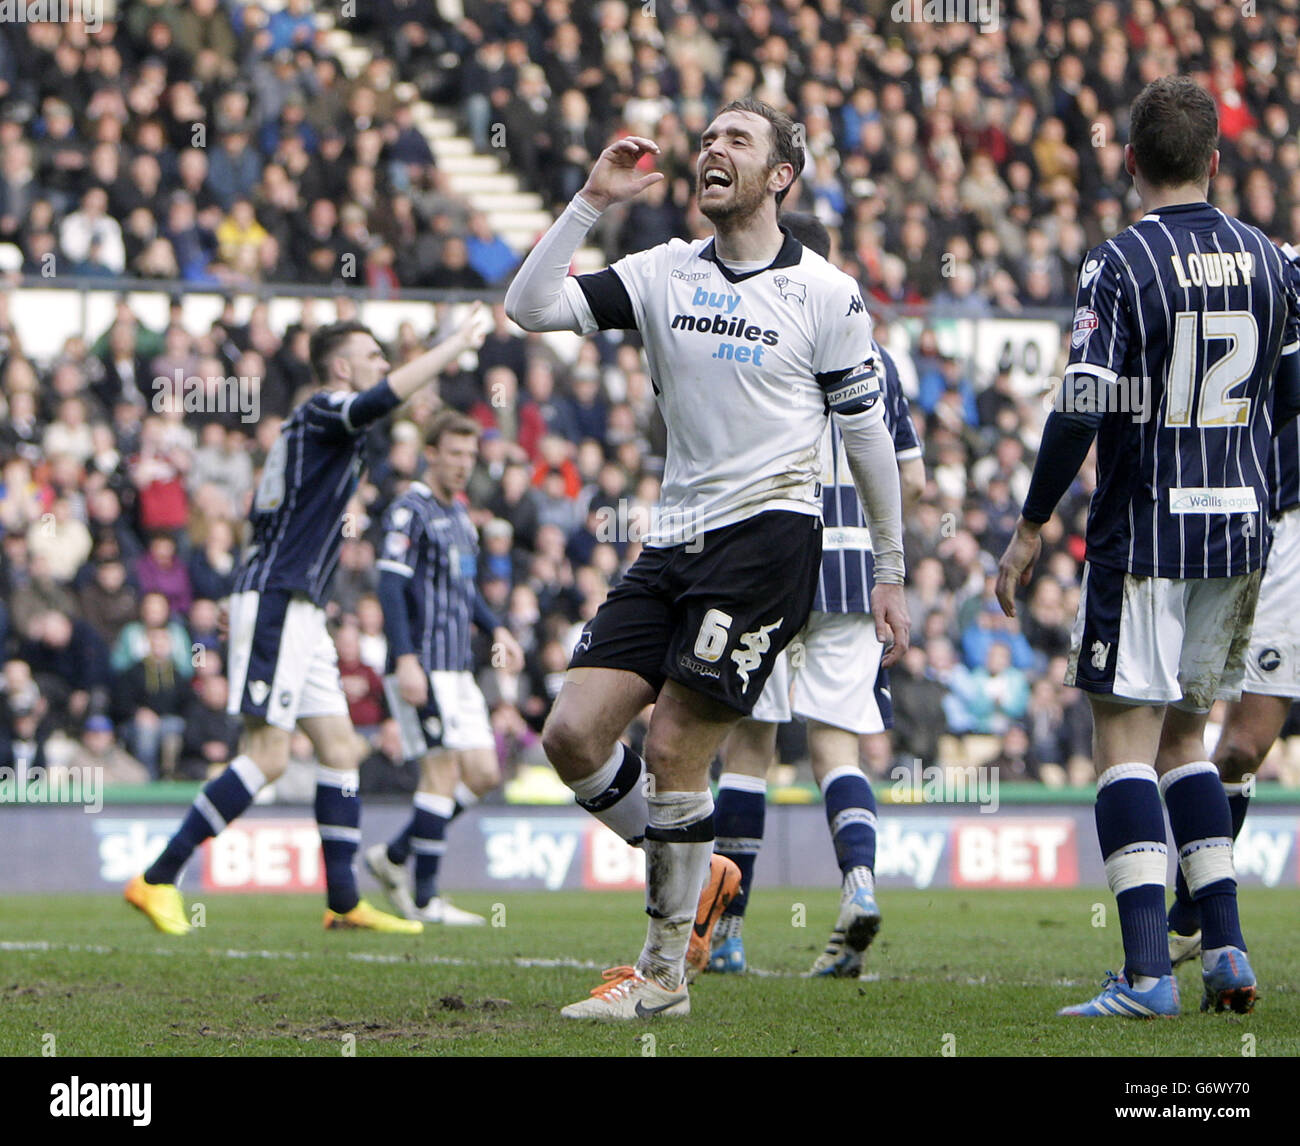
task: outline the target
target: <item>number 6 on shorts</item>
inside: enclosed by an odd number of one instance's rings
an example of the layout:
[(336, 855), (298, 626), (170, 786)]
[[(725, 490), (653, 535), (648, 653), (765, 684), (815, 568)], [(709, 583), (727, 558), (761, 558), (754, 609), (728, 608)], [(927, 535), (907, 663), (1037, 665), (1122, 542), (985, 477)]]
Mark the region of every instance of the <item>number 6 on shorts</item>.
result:
[(709, 609), (703, 617), (694, 646), (694, 654), (703, 661), (712, 663), (717, 661), (725, 651), (733, 618), (730, 614), (718, 609)]

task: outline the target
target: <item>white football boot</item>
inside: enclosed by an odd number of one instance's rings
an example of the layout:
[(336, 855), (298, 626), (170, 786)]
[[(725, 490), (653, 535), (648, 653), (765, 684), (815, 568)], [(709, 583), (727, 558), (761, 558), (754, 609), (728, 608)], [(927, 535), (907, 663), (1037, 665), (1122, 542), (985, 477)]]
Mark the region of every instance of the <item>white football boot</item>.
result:
[(388, 857), (386, 843), (378, 843), (366, 849), (364, 855), (366, 867), (380, 885), (399, 915), (407, 919), (422, 918), (416, 914), (410, 878), (406, 866), (393, 863)]
[(614, 1020), (642, 1020), (654, 1017), (684, 1017), (690, 1014), (688, 989), (684, 981), (675, 991), (668, 991), (645, 977), (635, 967), (623, 966), (603, 971), (604, 983), (590, 992), (591, 997), (563, 1008), (560, 1013), (563, 1017), (577, 1019)]
[(485, 925), (487, 921), (485, 917), (458, 908), (442, 897), (433, 897), (423, 908), (412, 905), (413, 914), (407, 917), (431, 924), (442, 924), (448, 926), (476, 926)]

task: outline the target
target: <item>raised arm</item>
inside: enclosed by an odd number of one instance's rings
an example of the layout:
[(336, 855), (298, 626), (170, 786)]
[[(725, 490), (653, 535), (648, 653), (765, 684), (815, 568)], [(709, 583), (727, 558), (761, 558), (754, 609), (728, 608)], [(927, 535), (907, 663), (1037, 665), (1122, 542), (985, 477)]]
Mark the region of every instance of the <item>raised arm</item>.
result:
[(400, 401), (404, 401), (418, 390), (434, 381), (446, 367), (467, 350), (473, 350), (481, 346), (492, 324), (489, 312), (481, 302), (475, 302), (452, 334), (436, 346), (410, 362), (392, 371), (388, 376), (388, 384)]
[(652, 141), (638, 137), (628, 137), (608, 146), (601, 154), (583, 188), (529, 254), (506, 292), (505, 307), (509, 317), (527, 331), (567, 330), (576, 333), (593, 333), (598, 326), (580, 286), (568, 273), (573, 257), (586, 234), (608, 206), (629, 200), (665, 176), (661, 173), (637, 174), (636, 165), (645, 154), (657, 154), (660, 148)]

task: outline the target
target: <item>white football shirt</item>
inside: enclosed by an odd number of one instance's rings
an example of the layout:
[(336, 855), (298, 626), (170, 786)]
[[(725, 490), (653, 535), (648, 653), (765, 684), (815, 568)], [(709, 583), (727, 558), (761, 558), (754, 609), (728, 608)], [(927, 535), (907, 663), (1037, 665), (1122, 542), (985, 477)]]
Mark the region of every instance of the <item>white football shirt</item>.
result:
[(817, 516), (821, 511), (822, 442), (830, 411), (849, 414), (871, 411), (872, 420), (884, 417), (878, 365), (873, 348), (871, 323), (855, 281), (787, 234), (778, 256), (765, 268), (737, 273), (717, 260), (713, 240), (673, 241), (623, 258), (604, 271), (567, 280), (565, 288), (587, 334), (602, 329), (636, 329), (642, 335), (651, 378), (667, 430), (667, 455), (659, 515), (645, 541), (651, 547), (679, 544), (702, 532), (730, 525), (769, 510), (789, 510)]

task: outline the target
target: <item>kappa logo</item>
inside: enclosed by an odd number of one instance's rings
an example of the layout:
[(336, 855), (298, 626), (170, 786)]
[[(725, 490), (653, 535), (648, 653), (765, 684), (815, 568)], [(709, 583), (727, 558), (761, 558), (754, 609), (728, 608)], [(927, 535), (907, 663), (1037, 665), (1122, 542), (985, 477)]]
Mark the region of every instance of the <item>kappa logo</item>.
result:
[(845, 317), (848, 317), (856, 313), (865, 313), (865, 308), (860, 295), (855, 294), (851, 300), (847, 311)]
[(589, 650), (591, 645), (592, 635), (589, 629), (584, 628), (574, 648), (574, 654)]
[(737, 671), (742, 680), (742, 691), (748, 690), (749, 674), (759, 667), (763, 656), (770, 650), (771, 644), (769, 634), (783, 623), (784, 617), (741, 636), (740, 642), (743, 647), (735, 649), (731, 654), (731, 658), (737, 666)]
[(1092, 653), (1091, 662), (1094, 668), (1100, 671), (1105, 670), (1109, 655), (1110, 649), (1110, 644), (1098, 640), (1093, 642), (1091, 649)]
[(671, 273), (671, 277), (688, 282), (694, 282), (706, 279), (710, 276), (710, 272), (706, 271), (698, 272), (688, 272), (678, 269), (674, 269)]
[(255, 704), (259, 706), (264, 703), (269, 694), (270, 687), (265, 681), (254, 681), (249, 683), (248, 688), (249, 694)]
[(1276, 671), (1282, 664), (1282, 656), (1280, 650), (1270, 647), (1261, 651), (1257, 659), (1258, 666), (1262, 671), (1271, 673)]
[(806, 285), (790, 278), (785, 275), (776, 275), (773, 279), (782, 299), (793, 299), (798, 301), (801, 306), (805, 304), (807, 289)]
[(411, 518), (411, 509), (399, 506), (394, 509), (392, 513), (392, 524), (395, 529), (405, 529)]
[(1102, 263), (1099, 259), (1093, 258), (1087, 261), (1083, 266), (1080, 273), (1080, 288), (1087, 288), (1098, 276), (1102, 267)]
[(687, 655), (683, 654), (679, 659), (679, 664), (690, 672), (713, 679), (720, 679), (720, 672)]

